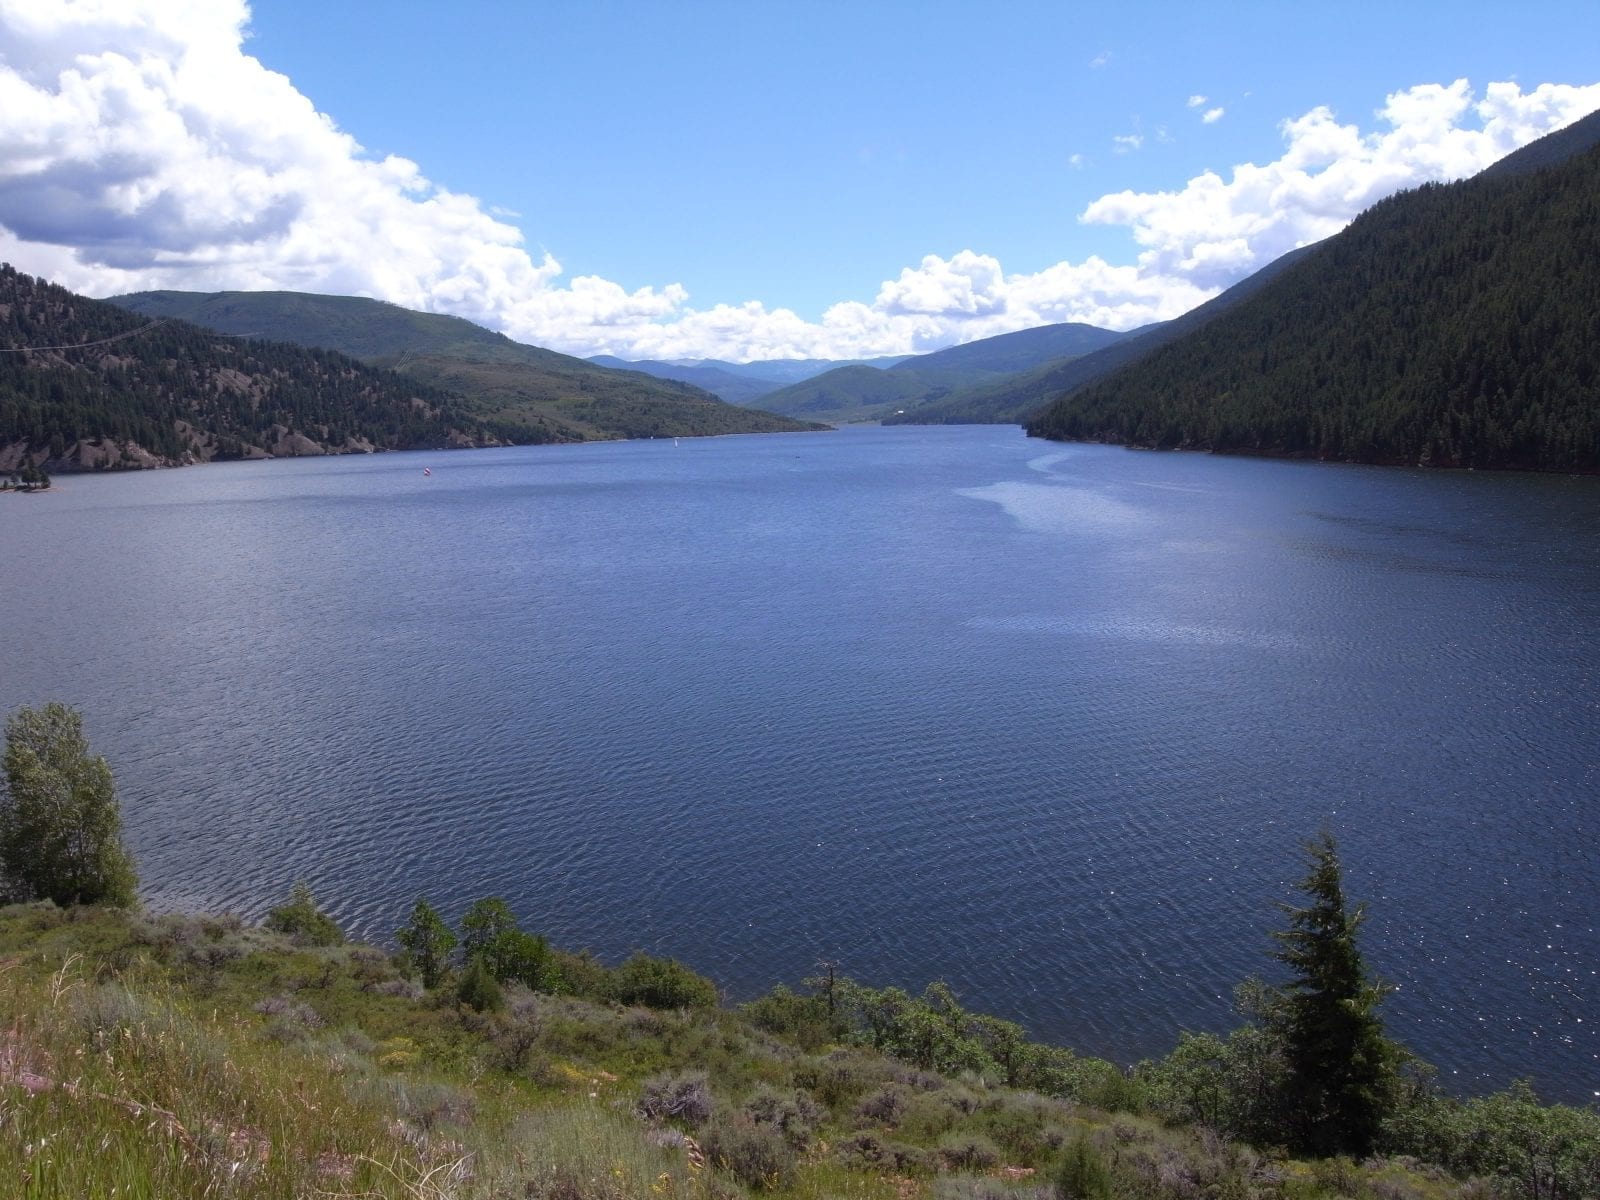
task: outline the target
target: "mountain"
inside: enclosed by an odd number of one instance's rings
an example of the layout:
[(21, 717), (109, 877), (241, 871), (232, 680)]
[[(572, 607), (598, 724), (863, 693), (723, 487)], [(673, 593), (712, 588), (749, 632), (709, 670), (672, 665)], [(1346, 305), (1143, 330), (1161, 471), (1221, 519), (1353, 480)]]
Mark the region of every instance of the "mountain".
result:
[(1021, 423), (1059, 396), (1102, 377), (1201, 326), (1244, 300), (1311, 249), (1304, 247), (1284, 255), (1206, 303), (1177, 318), (1132, 330), (1121, 340), (1077, 357), (1057, 360), (999, 379), (969, 387), (901, 415), (885, 418), (886, 423), (949, 424)]
[(1003, 334), (903, 360), (879, 371), (869, 367), (839, 367), (765, 396), (762, 403), (776, 412), (835, 422), (882, 419), (917, 423), (922, 407), (946, 402), (1016, 372), (1067, 356), (1081, 355), (1124, 339), (1125, 334), (1076, 323), (1066, 323)]
[(772, 409), (793, 417), (839, 424), (880, 419), (886, 414), (944, 394), (958, 382), (969, 377), (954, 372), (942, 379), (935, 375), (924, 375), (918, 372), (880, 369), (868, 366), (847, 366), (833, 369), (815, 377), (768, 394), (762, 401)]
[(1131, 335), (1082, 323), (1059, 323), (988, 337), (915, 357), (890, 368), (924, 373), (949, 371), (969, 375), (999, 375), (1031, 370), (1047, 362), (1085, 355), (1121, 341)]
[(216, 459), (317, 454), (431, 446), (499, 444), (509, 431), (471, 414), (458, 399), (421, 381), (363, 364), (342, 354), (269, 341), (239, 341), (172, 319), (147, 320), (111, 304), (89, 299), (0, 263), (0, 373), (0, 471), (41, 462), (50, 471), (167, 465)]
[(461, 396), (466, 412), (501, 429), (516, 442), (582, 441), (609, 438), (796, 431), (810, 426), (768, 413), (734, 407), (703, 389), (632, 370), (618, 371), (510, 339), (461, 318), (417, 312), (372, 299), (289, 292), (221, 292), (150, 291), (113, 297), (110, 302), (145, 316), (178, 317), (231, 336), (268, 338), (340, 352)]
[(585, 361), (611, 369), (642, 372), (660, 379), (677, 381), (698, 387), (731, 404), (748, 404), (779, 388), (782, 384), (741, 374), (710, 363), (680, 364), (651, 360), (631, 362), (610, 356), (594, 356)]
[(661, 378), (689, 383), (702, 388), (733, 404), (749, 403), (783, 387), (821, 374), (836, 367), (851, 366), (892, 367), (914, 356), (894, 356), (863, 360), (782, 359), (735, 363), (718, 360), (687, 360), (672, 362), (653, 360), (629, 361), (607, 355), (589, 357), (588, 362), (612, 368), (639, 371)]
[(1388, 463), (1576, 471), (1600, 471), (1600, 114), (1595, 114), (1468, 181), (1420, 187), (1382, 201), (1229, 311), (1110, 376), (1059, 399), (1027, 426), (1035, 436)]

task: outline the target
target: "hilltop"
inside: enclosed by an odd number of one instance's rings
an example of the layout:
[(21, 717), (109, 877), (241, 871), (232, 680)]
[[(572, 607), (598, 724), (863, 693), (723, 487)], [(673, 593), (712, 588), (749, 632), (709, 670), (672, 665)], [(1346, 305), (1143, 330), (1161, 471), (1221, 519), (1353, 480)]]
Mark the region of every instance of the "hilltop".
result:
[(418, 312), (367, 298), (291, 292), (218, 292), (154, 291), (115, 296), (109, 302), (148, 317), (176, 317), (233, 337), (270, 339), (342, 353), (460, 398), (465, 412), (504, 431), (507, 439), (519, 443), (759, 432), (791, 432), (819, 427), (760, 411), (739, 408), (698, 387), (632, 370), (616, 370), (513, 340), (458, 317)]

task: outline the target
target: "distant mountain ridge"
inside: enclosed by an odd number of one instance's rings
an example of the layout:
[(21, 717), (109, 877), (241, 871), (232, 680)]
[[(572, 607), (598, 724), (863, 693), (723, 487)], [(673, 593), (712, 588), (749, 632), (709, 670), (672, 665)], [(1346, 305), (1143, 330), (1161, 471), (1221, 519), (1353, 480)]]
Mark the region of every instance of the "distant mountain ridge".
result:
[(766, 395), (762, 402), (776, 412), (834, 422), (884, 419), (918, 424), (922, 411), (1029, 368), (1081, 355), (1119, 342), (1129, 335), (1079, 323), (1062, 323), (1007, 333), (908, 358), (880, 371), (862, 367), (840, 367)]
[(621, 437), (686, 436), (749, 432), (785, 432), (814, 428), (791, 419), (731, 405), (701, 388), (635, 371), (614, 370), (539, 347), (523, 344), (458, 317), (419, 312), (368, 298), (289, 292), (218, 292), (153, 291), (112, 297), (110, 303), (147, 316), (178, 317), (231, 336), (268, 338), (340, 352), (461, 396), (466, 410), (518, 442), (579, 441)]
[(869, 366), (882, 369), (894, 366), (912, 356), (892, 356), (862, 360), (781, 359), (736, 363), (719, 360), (691, 360), (671, 361), (649, 360), (629, 361), (609, 355), (590, 356), (586, 361), (615, 369), (642, 371), (660, 378), (689, 383), (705, 389), (729, 403), (747, 404), (783, 387), (842, 366)]
[(1600, 116), (1599, 112), (1526, 147), (1470, 180), (1418, 188), (1380, 201), (1339, 234), (1316, 246), (1230, 311), (1115, 372), (1061, 397), (1027, 426), (1035, 436), (1389, 463), (1574, 471), (1600, 471)]

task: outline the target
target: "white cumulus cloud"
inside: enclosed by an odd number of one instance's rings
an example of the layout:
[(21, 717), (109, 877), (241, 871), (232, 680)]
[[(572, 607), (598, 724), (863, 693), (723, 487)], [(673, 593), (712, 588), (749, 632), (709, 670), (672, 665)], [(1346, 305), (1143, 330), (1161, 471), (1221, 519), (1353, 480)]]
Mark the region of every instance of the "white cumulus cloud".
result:
[(1192, 109), (1200, 107), (1207, 103), (1208, 97), (1201, 94), (1192, 94), (1187, 101), (1187, 107)]
[[(1388, 97), (1379, 132), (1366, 132), (1320, 108), (1283, 123), (1284, 151), (1276, 161), (1198, 176), (1176, 191), (1103, 195), (1082, 210), (1082, 221), (1127, 227), (1136, 245), (1137, 260), (1119, 265), (1098, 256), (1013, 274), (980, 248), (930, 255), (885, 281), (871, 299), (844, 299), (813, 319), (754, 301), (696, 307), (683, 287), (670, 281), (632, 290), (593, 275), (568, 276), (550, 253), (529, 250), (516, 215), (434, 182), (412, 160), (372, 156), (288, 80), (244, 52), (249, 13), (245, 0), (0, 0), (0, 258), (94, 296), (151, 288), (207, 290), (277, 288), (364, 295), (472, 319), (519, 339), (576, 353), (612, 352), (628, 357), (848, 357), (923, 350), (1035, 325), (1071, 320), (1121, 329), (1177, 315), (1289, 248), (1333, 233), (1365, 206), (1402, 186), (1466, 174), (1600, 106), (1600, 87), (1490, 85), (1479, 98), (1465, 82), (1415, 87)], [(1138, 126), (1115, 142), (1124, 153), (1144, 144)]]
[(1175, 191), (1115, 193), (1101, 197), (1084, 209), (1083, 222), (1128, 226), (1141, 248), (1140, 267), (1210, 287), (1224, 286), (1287, 251), (1334, 234), (1364, 209), (1401, 188), (1470, 176), (1521, 145), (1600, 108), (1600, 84), (1583, 87), (1544, 84), (1525, 94), (1515, 83), (1492, 83), (1479, 100), (1465, 79), (1448, 85), (1426, 84), (1391, 94), (1377, 114), (1387, 128), (1366, 134), (1322, 107), (1283, 123), (1284, 153), (1271, 163), (1235, 165), (1229, 178), (1208, 170)]
[(1201, 117), (1203, 124), (1212, 124), (1222, 119), (1226, 111), (1223, 106), (1218, 106), (1207, 110)]

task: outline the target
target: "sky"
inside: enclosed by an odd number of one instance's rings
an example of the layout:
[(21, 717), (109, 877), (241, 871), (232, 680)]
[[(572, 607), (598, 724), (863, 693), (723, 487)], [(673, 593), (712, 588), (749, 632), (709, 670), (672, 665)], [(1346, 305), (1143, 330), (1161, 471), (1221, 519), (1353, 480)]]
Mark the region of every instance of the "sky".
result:
[(1401, 188), (1464, 176), (1600, 107), (1600, 3), (1286, 3), (789, 0), (455, 0), (0, 0), (0, 259), (96, 297), (143, 289), (282, 289), (368, 296), (468, 318), (521, 340), (569, 353), (644, 358), (846, 358), (919, 352), (1061, 320), (1123, 329), (1177, 316), (1290, 249), (1335, 233), (1369, 205)]

